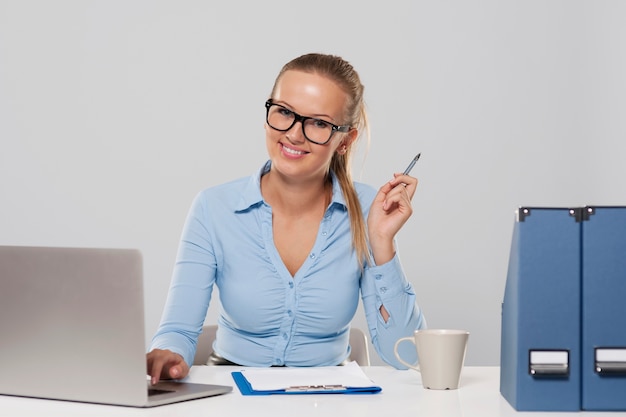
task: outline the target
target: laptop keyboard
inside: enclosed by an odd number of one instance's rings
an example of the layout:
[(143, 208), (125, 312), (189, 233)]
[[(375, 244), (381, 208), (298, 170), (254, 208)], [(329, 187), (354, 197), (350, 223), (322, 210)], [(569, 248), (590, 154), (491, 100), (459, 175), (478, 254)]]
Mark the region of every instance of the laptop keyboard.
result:
[(169, 393), (176, 392), (172, 390), (167, 390), (150, 388), (148, 390), (148, 396), (152, 396)]

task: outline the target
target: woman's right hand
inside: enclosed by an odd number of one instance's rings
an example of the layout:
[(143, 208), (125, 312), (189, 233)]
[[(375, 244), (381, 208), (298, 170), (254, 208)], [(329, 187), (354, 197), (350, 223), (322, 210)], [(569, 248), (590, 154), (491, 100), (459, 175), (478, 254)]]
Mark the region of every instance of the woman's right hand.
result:
[(160, 379), (183, 379), (189, 372), (189, 367), (184, 360), (181, 355), (168, 350), (155, 349), (147, 354), (147, 367), (148, 373), (151, 377), (151, 381), (152, 385), (158, 383)]

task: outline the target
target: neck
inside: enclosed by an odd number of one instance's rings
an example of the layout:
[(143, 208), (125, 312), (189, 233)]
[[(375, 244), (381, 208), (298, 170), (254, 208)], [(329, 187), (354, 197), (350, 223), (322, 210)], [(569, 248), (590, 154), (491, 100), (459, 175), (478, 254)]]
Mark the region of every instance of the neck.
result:
[(276, 211), (277, 209), (284, 213), (292, 213), (301, 214), (308, 211), (318, 210), (322, 204), (324, 210), (328, 207), (332, 194), (332, 184), (329, 177), (319, 180), (306, 182), (286, 181), (278, 175), (270, 171), (261, 178), (261, 188), (262, 194), (267, 203)]

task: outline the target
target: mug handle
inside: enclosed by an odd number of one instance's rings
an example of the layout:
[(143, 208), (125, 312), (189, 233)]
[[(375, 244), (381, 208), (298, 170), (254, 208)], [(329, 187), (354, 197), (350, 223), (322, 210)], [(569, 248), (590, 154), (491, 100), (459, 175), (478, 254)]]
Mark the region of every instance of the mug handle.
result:
[(419, 364), (410, 364), (403, 360), (400, 356), (398, 352), (398, 347), (401, 343), (405, 341), (410, 341), (414, 346), (415, 344), (414, 337), (404, 337), (397, 340), (394, 346), (394, 353), (398, 361), (409, 368), (417, 371), (420, 372), (420, 369)]

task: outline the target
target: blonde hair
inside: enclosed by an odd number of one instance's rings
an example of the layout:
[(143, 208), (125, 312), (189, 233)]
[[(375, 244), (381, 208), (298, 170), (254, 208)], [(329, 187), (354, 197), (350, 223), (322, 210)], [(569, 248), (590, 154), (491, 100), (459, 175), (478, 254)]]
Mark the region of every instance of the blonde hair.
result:
[[(348, 98), (344, 111), (346, 119), (342, 124), (347, 124), (361, 132), (365, 131), (369, 141), (369, 128), (363, 95), (364, 89), (358, 74), (351, 64), (338, 56), (325, 54), (311, 53), (296, 58), (284, 65), (277, 77), (272, 92), (272, 98), (281, 76), (287, 71), (293, 70), (318, 74), (328, 78), (336, 83), (347, 94)], [(361, 266), (369, 262), (369, 254), (365, 221), (360, 203), (352, 180), (351, 169), (352, 150), (357, 142), (358, 138), (347, 149), (344, 154), (334, 153), (329, 167), (336, 175), (346, 201), (352, 236), (352, 244)]]

